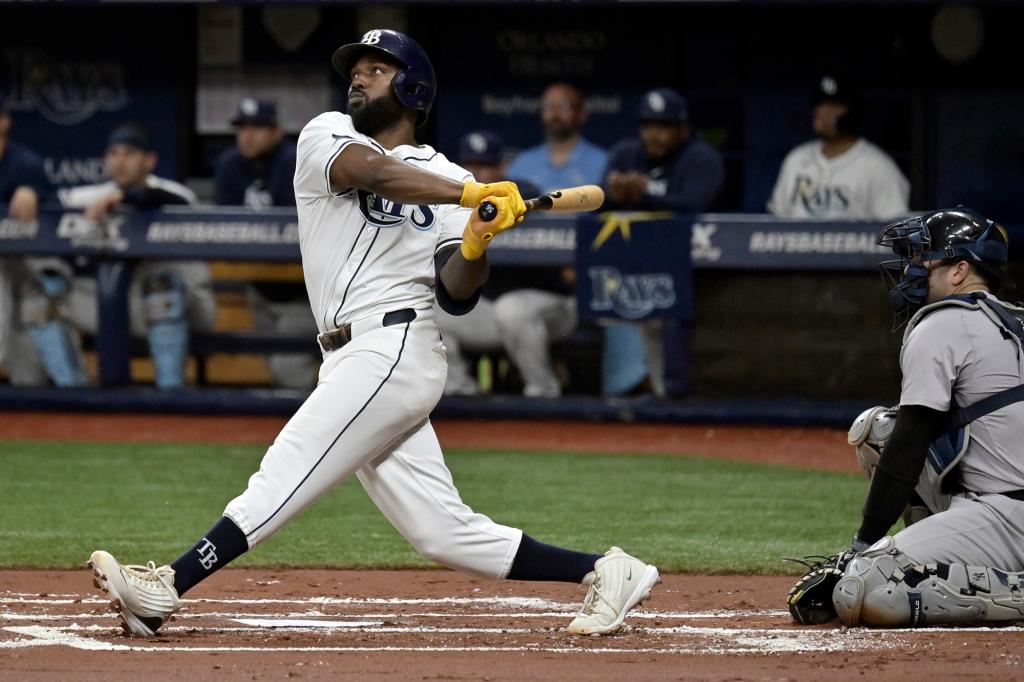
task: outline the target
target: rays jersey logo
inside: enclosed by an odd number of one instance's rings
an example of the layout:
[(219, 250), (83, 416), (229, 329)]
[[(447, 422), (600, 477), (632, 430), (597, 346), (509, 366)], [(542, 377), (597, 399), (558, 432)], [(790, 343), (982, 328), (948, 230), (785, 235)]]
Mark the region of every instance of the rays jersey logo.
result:
[(360, 212), (368, 224), (385, 228), (398, 227), (406, 223), (410, 224), (416, 229), (422, 231), (430, 231), (435, 223), (435, 214), (429, 205), (406, 205), (381, 198), (364, 190), (357, 190)]
[(790, 200), (792, 205), (802, 205), (807, 212), (812, 215), (820, 215), (842, 213), (850, 209), (851, 195), (850, 188), (842, 185), (829, 186), (816, 184), (814, 178), (802, 174), (796, 176), (793, 191)]

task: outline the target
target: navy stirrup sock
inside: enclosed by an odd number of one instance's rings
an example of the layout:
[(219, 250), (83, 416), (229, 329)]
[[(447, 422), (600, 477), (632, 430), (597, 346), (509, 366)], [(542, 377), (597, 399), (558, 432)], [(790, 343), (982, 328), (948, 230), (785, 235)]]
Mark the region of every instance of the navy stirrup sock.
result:
[(170, 567), (175, 571), (174, 585), (179, 597), (200, 582), (239, 556), (245, 553), (249, 548), (245, 534), (228, 517), (222, 517), (195, 545), (180, 556)]
[(588, 572), (593, 571), (595, 563), (601, 555), (588, 554), (541, 543), (524, 533), (518, 550), (506, 579), (515, 580), (554, 581), (580, 583)]

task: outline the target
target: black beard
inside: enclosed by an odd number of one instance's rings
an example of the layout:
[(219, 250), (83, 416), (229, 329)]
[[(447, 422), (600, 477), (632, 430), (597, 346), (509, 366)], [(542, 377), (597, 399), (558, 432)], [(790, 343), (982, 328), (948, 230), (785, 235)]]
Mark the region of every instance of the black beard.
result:
[(354, 127), (359, 132), (370, 137), (374, 137), (379, 133), (393, 126), (400, 121), (406, 110), (390, 88), (387, 94), (374, 100), (367, 101), (358, 108), (350, 112)]

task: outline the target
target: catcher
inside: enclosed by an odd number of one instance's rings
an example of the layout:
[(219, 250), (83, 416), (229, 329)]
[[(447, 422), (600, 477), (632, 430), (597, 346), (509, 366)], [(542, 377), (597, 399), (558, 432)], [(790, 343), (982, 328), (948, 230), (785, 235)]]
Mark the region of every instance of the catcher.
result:
[[(792, 617), (802, 623), (823, 623), (838, 617), (846, 626), (898, 627), (977, 622), (1024, 621), (1024, 459), (1024, 308), (1004, 303), (994, 295), (1007, 280), (1008, 241), (1004, 228), (972, 211), (960, 208), (938, 211), (886, 226), (878, 243), (891, 248), (899, 258), (880, 264), (896, 316), (894, 331), (906, 324), (900, 358), (903, 380), (898, 408), (874, 408), (857, 417), (848, 438), (871, 482), (860, 526), (848, 550), (813, 564), (787, 596)], [(907, 527), (892, 537), (886, 534), (902, 513)]]

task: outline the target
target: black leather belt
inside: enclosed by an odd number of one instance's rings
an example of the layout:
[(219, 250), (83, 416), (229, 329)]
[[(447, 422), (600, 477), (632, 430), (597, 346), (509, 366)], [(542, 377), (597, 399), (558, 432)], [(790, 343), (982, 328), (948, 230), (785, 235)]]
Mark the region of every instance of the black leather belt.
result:
[[(345, 324), (341, 328), (320, 334), (318, 338), (319, 343), (323, 350), (327, 352), (338, 350), (352, 340), (351, 331), (352, 324)], [(410, 322), (416, 318), (417, 314), (414, 309), (408, 308), (386, 313), (382, 319), (382, 327), (390, 326)]]

